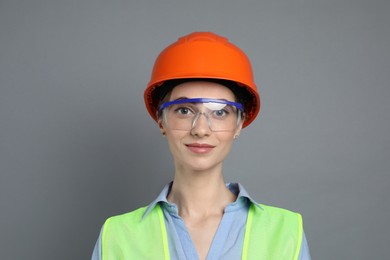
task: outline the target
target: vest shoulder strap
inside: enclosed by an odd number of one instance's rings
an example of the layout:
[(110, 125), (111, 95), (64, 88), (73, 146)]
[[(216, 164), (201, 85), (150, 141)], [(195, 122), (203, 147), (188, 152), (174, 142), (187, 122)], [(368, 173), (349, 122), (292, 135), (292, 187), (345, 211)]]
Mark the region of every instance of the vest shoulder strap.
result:
[(112, 217), (106, 220), (104, 224), (102, 236), (102, 260), (133, 259), (156, 259), (169, 259), (169, 251), (168, 242), (164, 219), (162, 211), (158, 204), (147, 216), (143, 217), (146, 207), (144, 207), (128, 213)]
[(301, 246), (303, 229), (302, 224), (302, 219), (300, 214), (283, 209), (264, 205), (260, 205), (261, 209), (253, 203), (249, 209), (243, 248), (243, 259), (298, 259)]

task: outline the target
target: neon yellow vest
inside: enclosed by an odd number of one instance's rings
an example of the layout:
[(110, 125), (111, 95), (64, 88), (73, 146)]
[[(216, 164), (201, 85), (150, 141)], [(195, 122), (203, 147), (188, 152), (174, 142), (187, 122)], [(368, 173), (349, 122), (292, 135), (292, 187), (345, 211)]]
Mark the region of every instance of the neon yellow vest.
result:
[[(146, 207), (121, 215), (109, 218), (104, 224), (102, 236), (102, 260), (133, 259), (166, 259), (170, 259), (167, 235), (163, 213), (159, 205), (158, 205), (142, 220)], [(274, 259), (281, 260), (298, 259), (301, 245), (303, 228), (300, 214), (291, 212), (283, 209), (262, 205), (261, 209), (253, 204), (252, 203), (248, 214), (242, 255), (242, 259), (261, 259), (270, 260)]]

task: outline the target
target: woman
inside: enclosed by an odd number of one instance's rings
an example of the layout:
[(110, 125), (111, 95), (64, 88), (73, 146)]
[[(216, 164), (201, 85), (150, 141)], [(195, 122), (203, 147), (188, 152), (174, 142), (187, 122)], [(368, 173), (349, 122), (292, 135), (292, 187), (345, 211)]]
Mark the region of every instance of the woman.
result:
[(146, 207), (118, 216), (110, 218), (105, 222), (93, 253), (93, 259), (310, 259), (300, 215), (286, 210), (258, 204), (252, 199), (240, 184), (225, 184), (222, 172), (222, 164), (229, 152), (234, 139), (238, 137), (242, 129), (250, 124), (256, 117), (260, 109), (260, 98), (253, 80), (251, 65), (245, 54), (225, 38), (209, 32), (196, 32), (183, 37), (162, 51), (156, 60), (150, 81), (145, 91), (145, 103), (149, 113), (158, 124), (161, 132), (166, 138), (173, 157), (175, 169), (173, 181), (166, 186), (156, 200)]

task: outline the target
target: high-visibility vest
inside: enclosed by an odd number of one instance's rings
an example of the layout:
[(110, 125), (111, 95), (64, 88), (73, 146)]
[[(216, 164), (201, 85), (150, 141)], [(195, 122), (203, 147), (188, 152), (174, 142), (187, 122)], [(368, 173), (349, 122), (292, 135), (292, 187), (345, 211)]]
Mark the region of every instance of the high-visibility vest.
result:
[[(143, 217), (146, 207), (121, 215), (109, 218), (104, 224), (102, 236), (102, 260), (133, 259), (166, 259), (170, 259), (170, 257), (167, 234), (163, 213), (158, 203), (144, 219)], [(302, 219), (300, 214), (278, 208), (262, 205), (260, 208), (253, 204), (249, 208), (246, 226), (242, 255), (242, 259), (261, 259), (270, 260), (274, 259), (281, 260), (298, 259), (301, 245), (303, 229), (302, 226)]]

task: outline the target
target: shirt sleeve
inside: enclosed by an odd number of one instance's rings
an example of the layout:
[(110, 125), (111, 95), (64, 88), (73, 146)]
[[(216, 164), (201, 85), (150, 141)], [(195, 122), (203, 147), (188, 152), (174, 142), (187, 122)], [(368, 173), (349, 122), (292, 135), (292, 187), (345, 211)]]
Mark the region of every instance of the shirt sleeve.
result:
[(93, 251), (91, 260), (100, 260), (102, 259), (101, 254), (101, 238), (103, 227), (100, 232), (99, 236), (94, 247), (94, 250)]
[(299, 260), (311, 260), (308, 244), (306, 238), (305, 233), (303, 232), (301, 248), (300, 249)]

